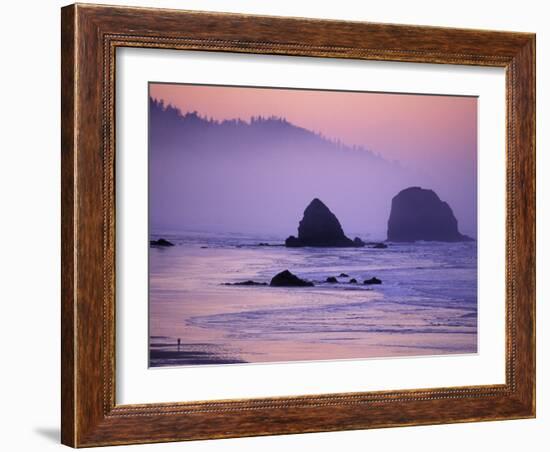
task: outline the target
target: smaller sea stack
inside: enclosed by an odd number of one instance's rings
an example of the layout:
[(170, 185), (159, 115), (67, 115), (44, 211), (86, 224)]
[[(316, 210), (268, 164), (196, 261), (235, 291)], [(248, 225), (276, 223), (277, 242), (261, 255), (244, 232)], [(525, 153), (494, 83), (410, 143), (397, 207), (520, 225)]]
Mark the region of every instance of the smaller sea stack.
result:
[(285, 244), (288, 247), (302, 247), (306, 246), (315, 247), (360, 247), (365, 245), (361, 239), (357, 238), (352, 240), (345, 235), (338, 219), (322, 201), (315, 197), (307, 207), (304, 212), (303, 217), (298, 226), (298, 237), (291, 236), (286, 239)]

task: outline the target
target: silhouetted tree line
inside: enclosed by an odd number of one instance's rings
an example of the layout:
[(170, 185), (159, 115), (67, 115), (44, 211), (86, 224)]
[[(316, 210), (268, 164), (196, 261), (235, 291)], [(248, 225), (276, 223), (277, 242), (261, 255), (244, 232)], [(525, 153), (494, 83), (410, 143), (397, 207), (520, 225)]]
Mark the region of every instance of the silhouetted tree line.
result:
[(273, 115), (269, 116), (252, 116), (248, 122), (239, 118), (219, 120), (201, 114), (196, 111), (193, 111), (183, 114), (180, 109), (171, 104), (167, 104), (161, 99), (157, 100), (150, 96), (149, 100), (150, 108), (150, 118), (154, 121), (162, 121), (164, 126), (168, 126), (170, 122), (175, 125), (186, 123), (189, 124), (200, 124), (206, 127), (211, 127), (218, 126), (231, 128), (242, 127), (251, 127), (257, 129), (264, 129), (267, 131), (276, 131), (282, 128), (293, 128), (295, 131), (312, 135), (333, 145), (343, 150), (368, 152), (377, 157), (381, 158), (379, 155), (364, 147), (355, 145), (346, 145), (339, 139), (334, 139), (326, 136), (319, 132), (314, 131), (297, 126), (291, 123), (285, 118)]

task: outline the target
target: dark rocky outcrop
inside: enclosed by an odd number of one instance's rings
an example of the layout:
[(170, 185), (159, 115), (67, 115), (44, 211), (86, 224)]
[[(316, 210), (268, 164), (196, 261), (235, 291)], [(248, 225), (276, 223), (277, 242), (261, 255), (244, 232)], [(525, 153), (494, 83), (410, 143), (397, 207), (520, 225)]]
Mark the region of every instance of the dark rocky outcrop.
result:
[(289, 236), (285, 241), (285, 246), (288, 247), (301, 247), (305, 245), (299, 240), (299, 239), (294, 236)]
[(352, 284), (357, 284), (357, 280), (355, 278), (351, 278), (353, 279), (350, 279), (349, 283)]
[(157, 247), (170, 247), (175, 245), (171, 242), (163, 238), (159, 238), (158, 240), (151, 240), (150, 242), (150, 246)]
[(418, 187), (410, 187), (400, 192), (393, 198), (388, 223), (388, 240), (396, 242), (432, 241), (455, 242), (473, 240), (458, 231), (457, 221), (450, 206), (439, 198), (433, 190), (425, 189)]
[(223, 285), (232, 286), (265, 286), (268, 284), (264, 282), (258, 282), (251, 280), (246, 280), (248, 281), (244, 281), (232, 283), (226, 283)]
[(336, 277), (327, 277), (326, 280), (327, 283), (338, 283), (338, 281)]
[(351, 240), (345, 235), (338, 219), (328, 208), (323, 202), (316, 198), (306, 208), (302, 219), (299, 224), (298, 231), (298, 237), (291, 236), (286, 239), (285, 244), (288, 247), (300, 247), (304, 246), (321, 247), (355, 247), (364, 246), (364, 242), (358, 238)]
[(379, 279), (375, 277), (372, 277), (372, 278), (365, 280), (364, 279), (364, 284), (368, 285), (377, 284), (382, 284), (382, 281)]
[(376, 249), (385, 249), (389, 246), (383, 243), (374, 243), (371, 248)]
[(349, 276), (348, 274), (344, 273), (340, 273), (339, 277), (348, 278)]
[(270, 283), (270, 286), (279, 287), (311, 287), (315, 285), (312, 282), (304, 280), (291, 273), (288, 269), (284, 271), (279, 273), (273, 277)]

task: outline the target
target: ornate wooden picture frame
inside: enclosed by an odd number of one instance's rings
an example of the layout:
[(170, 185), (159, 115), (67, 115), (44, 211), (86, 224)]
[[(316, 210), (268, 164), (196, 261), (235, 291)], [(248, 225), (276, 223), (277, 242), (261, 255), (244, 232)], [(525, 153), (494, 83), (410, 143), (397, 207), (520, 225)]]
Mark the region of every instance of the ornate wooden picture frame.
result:
[[(171, 441), (478, 421), (528, 418), (535, 417), (535, 34), (520, 33), (195, 12), (76, 4), (62, 8), (62, 411), (62, 443), (75, 447)], [(506, 384), (479, 386), (435, 388), (199, 402), (180, 402), (139, 405), (117, 405), (115, 397), (115, 94), (116, 49), (124, 47), (244, 53), (501, 67), (506, 73)]]

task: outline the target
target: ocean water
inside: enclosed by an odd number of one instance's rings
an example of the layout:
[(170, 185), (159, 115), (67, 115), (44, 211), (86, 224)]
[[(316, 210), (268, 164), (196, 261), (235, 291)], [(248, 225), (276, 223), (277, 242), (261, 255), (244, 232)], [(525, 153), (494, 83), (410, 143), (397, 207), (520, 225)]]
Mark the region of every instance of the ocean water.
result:
[[(359, 248), (284, 248), (281, 238), (187, 233), (183, 235), (163, 234), (177, 246), (165, 248), (149, 248), (149, 363), (151, 367), (166, 366), (352, 359), (429, 355), (477, 353), (477, 242), (452, 243), (424, 242), (411, 244), (389, 243), (387, 249)], [(229, 286), (223, 284), (249, 280), (268, 283), (274, 275), (286, 269), (315, 283), (315, 287), (299, 288), (278, 288), (266, 286)], [(363, 285), (363, 280), (375, 276), (383, 281), (381, 285)], [(325, 283), (327, 276), (336, 276), (339, 283)], [(338, 277), (340, 273), (346, 273), (351, 278)], [(357, 279), (358, 284), (349, 283), (350, 278)], [(261, 242), (275, 246), (257, 246)]]

